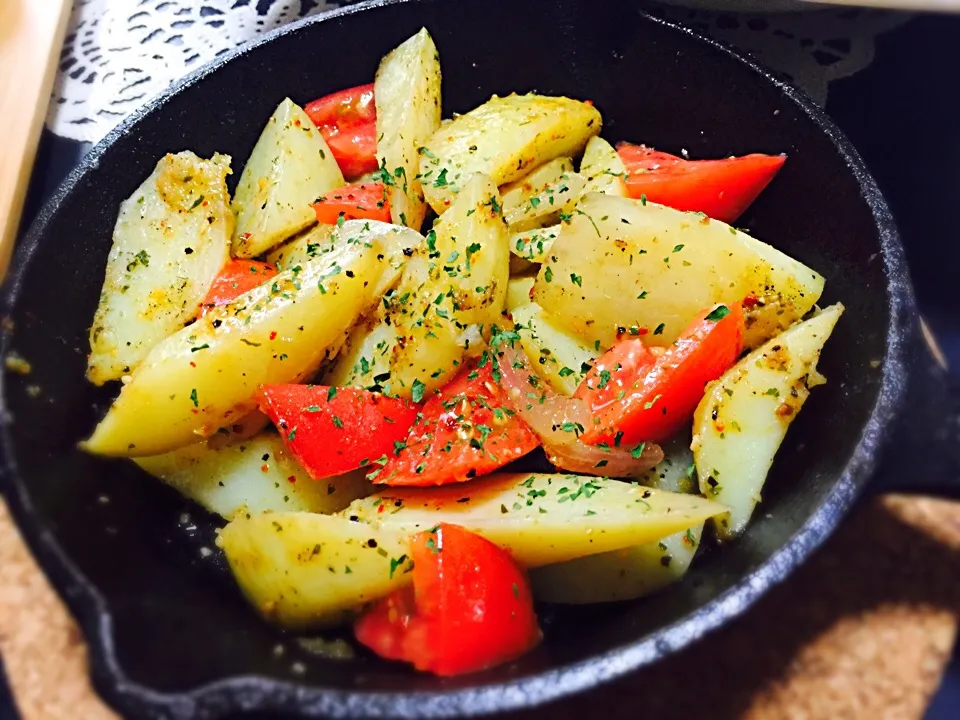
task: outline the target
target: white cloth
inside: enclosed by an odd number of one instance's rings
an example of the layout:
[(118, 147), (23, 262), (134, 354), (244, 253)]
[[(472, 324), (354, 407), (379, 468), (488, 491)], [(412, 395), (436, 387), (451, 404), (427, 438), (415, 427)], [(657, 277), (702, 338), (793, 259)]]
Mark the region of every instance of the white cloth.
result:
[[(58, 136), (95, 143), (135, 109), (191, 70), (257, 35), (304, 16), (322, 12), (337, 5), (319, 0), (75, 0), (70, 28), (46, 124)], [(733, 15), (663, 6), (662, 13), (668, 19), (691, 25), (714, 37), (752, 53), (763, 63), (786, 74), (816, 101), (825, 104), (829, 82), (862, 70), (873, 59), (874, 36), (906, 21), (908, 15), (849, 9), (787, 14)]]

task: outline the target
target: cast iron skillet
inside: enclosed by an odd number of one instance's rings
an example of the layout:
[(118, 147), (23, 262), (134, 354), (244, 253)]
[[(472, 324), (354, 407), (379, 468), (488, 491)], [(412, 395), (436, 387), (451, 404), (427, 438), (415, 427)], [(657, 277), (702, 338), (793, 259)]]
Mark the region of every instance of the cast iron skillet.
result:
[[(44, 209), (20, 248), (2, 302), (10, 321), (3, 344), (32, 363), (30, 376), (6, 374), (2, 390), (9, 421), (0, 432), (7, 496), (24, 536), (84, 629), (97, 688), (119, 710), (130, 716), (196, 718), (249, 709), (313, 716), (452, 716), (529, 706), (588, 687), (665, 656), (732, 618), (799, 564), (834, 528), (872, 471), (879, 445), (903, 395), (906, 345), (914, 335), (914, 301), (896, 231), (883, 199), (855, 151), (819, 109), (750, 61), (695, 34), (648, 17), (624, 2), (590, 0), (426, 1), (383, 0), (300, 22), (230, 54), (189, 77), (123, 124), (91, 152)], [(639, 140), (665, 150), (709, 157), (758, 152), (790, 154), (785, 169), (739, 224), (822, 272), (828, 278), (823, 304), (842, 300), (848, 309), (821, 362), (830, 384), (814, 392), (786, 439), (753, 525), (742, 541), (698, 559), (685, 582), (649, 599), (598, 608), (544, 610), (545, 641), (537, 651), (513, 664), (474, 676), (442, 681), (365, 655), (350, 661), (319, 660), (258, 619), (240, 598), (216, 553), (204, 558), (217, 522), (124, 462), (93, 459), (76, 452), (75, 443), (89, 432), (115, 390), (98, 391), (84, 381), (86, 334), (97, 300), (118, 207), (167, 151), (230, 152), (237, 174), (271, 111), (286, 94), (301, 103), (334, 90), (370, 81), (380, 56), (423, 26), (428, 25), (442, 54), (446, 113), (468, 110), (494, 93), (531, 90), (593, 99), (604, 115), (606, 138)]]

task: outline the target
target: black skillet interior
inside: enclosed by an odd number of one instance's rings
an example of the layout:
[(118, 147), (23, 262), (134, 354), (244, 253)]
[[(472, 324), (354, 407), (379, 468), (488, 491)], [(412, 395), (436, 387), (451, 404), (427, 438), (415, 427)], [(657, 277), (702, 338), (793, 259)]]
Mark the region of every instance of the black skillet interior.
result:
[[(3, 393), (11, 419), (4, 440), (12, 505), (28, 539), (91, 639), (94, 673), (101, 690), (130, 711), (154, 703), (183, 713), (194, 706), (139, 691), (137, 685), (174, 695), (226, 678), (254, 675), (358, 693), (454, 690), (496, 685), (608, 654), (576, 678), (569, 674), (556, 686), (473, 698), (472, 712), (527, 703), (603, 678), (669, 651), (737, 611), (753, 594), (785, 573), (834, 524), (868, 471), (875, 437), (863, 431), (881, 394), (888, 327), (901, 322), (911, 301), (892, 224), (871, 182), (824, 120), (770, 78), (716, 46), (642, 15), (625, 2), (461, 0), (457, 2), (396, 3), (310, 22), (236, 55), (214, 72), (203, 72), (116, 133), (84, 163), (67, 191), (46, 208), (24, 244), (6, 298), (14, 327), (7, 344), (31, 363), (29, 376), (6, 374)], [(76, 442), (90, 431), (111, 396), (84, 382), (86, 334), (94, 311), (117, 209), (164, 153), (190, 149), (205, 157), (217, 151), (233, 155), (235, 180), (265, 120), (285, 95), (301, 103), (337, 89), (370, 81), (380, 56), (424, 25), (434, 34), (443, 62), (445, 114), (466, 110), (496, 93), (535, 91), (593, 99), (605, 118), (604, 135), (707, 158), (752, 152), (789, 153), (785, 169), (739, 224), (822, 272), (828, 278), (823, 303), (842, 300), (848, 309), (821, 362), (830, 384), (814, 392), (779, 454), (764, 501), (745, 539), (700, 559), (684, 583), (643, 601), (592, 609), (544, 611), (546, 638), (541, 648), (513, 665), (455, 680), (438, 680), (362, 654), (353, 661), (325, 661), (305, 654), (288, 637), (259, 621), (238, 595), (217, 554), (203, 558), (217, 523), (127, 464), (91, 459), (74, 450)], [(364, 714), (410, 713), (413, 706), (341, 701), (346, 695), (308, 693), (271, 694), (266, 706)], [(265, 701), (253, 684), (204, 707), (212, 711)], [(744, 578), (786, 547), (748, 587)], [(884, 263), (901, 290), (891, 303)], [(464, 710), (457, 702), (423, 712)], [(733, 588), (725, 605), (706, 605)]]

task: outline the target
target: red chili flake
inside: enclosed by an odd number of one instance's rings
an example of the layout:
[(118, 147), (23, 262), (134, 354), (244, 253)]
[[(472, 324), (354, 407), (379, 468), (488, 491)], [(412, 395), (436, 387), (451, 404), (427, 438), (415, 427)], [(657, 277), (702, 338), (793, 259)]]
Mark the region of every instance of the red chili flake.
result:
[(194, 361), (190, 361), (190, 366), (195, 368), (196, 366), (195, 362)]
[(639, 328), (638, 333), (638, 334), (642, 336), (648, 334), (648, 329), (644, 327), (645, 328)]
[(261, 471), (266, 474), (269, 470), (269, 466), (267, 464), (263, 464), (261, 467)]
[(245, 240), (250, 238), (252, 234), (248, 232), (246, 232), (241, 234), (241, 238)]
[(277, 338), (277, 332), (275, 331), (271, 331), (269, 338), (271, 341)]
[(591, 100), (587, 100), (583, 101), (583, 103), (588, 106), (592, 107), (594, 106), (594, 102)]
[(724, 432), (726, 426), (722, 423), (715, 423), (715, 428), (717, 432)]
[(751, 292), (751, 293), (744, 298), (743, 302), (743, 306), (747, 308), (752, 308), (758, 304), (759, 300), (755, 294)]
[(294, 475), (292, 475), (287, 478), (290, 483), (295, 483), (296, 481), (296, 476)]

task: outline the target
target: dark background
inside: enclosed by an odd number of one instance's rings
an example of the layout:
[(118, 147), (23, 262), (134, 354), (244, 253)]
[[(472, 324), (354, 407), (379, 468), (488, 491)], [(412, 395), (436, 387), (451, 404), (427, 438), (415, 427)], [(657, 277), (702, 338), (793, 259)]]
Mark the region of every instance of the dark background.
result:
[[(875, 176), (898, 223), (907, 252), (921, 309), (950, 361), (954, 386), (960, 386), (960, 230), (953, 213), (960, 202), (960, 98), (957, 92), (957, 70), (960, 66), (960, 16), (930, 16), (921, 16), (877, 39), (876, 59), (865, 71), (831, 84), (827, 110), (858, 149)], [(46, 198), (89, 146), (44, 134), (26, 207), (25, 222), (29, 221)], [(960, 716), (960, 646), (928, 713), (927, 720), (952, 720)], [(17, 717), (3, 675), (0, 658), (0, 720), (12, 720)], [(882, 488), (884, 481), (881, 471), (873, 489)]]

